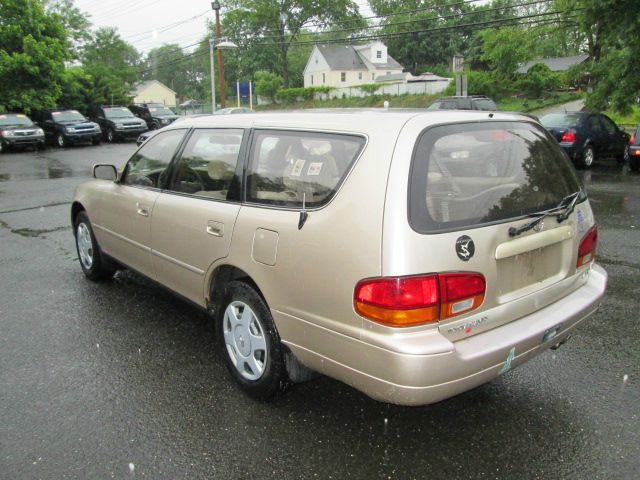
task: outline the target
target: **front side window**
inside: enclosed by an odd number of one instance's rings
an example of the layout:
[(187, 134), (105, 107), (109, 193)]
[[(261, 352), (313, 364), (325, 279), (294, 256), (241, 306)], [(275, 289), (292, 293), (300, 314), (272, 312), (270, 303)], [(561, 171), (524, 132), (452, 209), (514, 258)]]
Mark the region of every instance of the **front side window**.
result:
[(145, 142), (141, 148), (137, 151), (129, 161), (125, 170), (123, 183), (126, 185), (131, 185), (156, 188), (161, 188), (165, 182), (166, 178), (166, 171), (186, 131), (184, 128), (179, 130), (173, 130), (159, 133)]
[(247, 201), (264, 204), (299, 208), (304, 204), (310, 208), (323, 206), (332, 198), (365, 144), (364, 138), (349, 135), (303, 132), (291, 132), (257, 131), (254, 137), (247, 179)]
[(174, 191), (223, 200), (227, 198), (234, 182), (236, 168), (243, 136), (243, 131), (239, 129), (200, 129), (195, 131), (189, 139), (178, 164), (175, 177), (169, 189)]
[(415, 150), (409, 184), (409, 220), (413, 229), (421, 233), (432, 233), (499, 222), (555, 207), (565, 198), (582, 188), (572, 166), (556, 142), (541, 127), (525, 122), (488, 122), (473, 124), (461, 124), (436, 127), (426, 130), (419, 140)]

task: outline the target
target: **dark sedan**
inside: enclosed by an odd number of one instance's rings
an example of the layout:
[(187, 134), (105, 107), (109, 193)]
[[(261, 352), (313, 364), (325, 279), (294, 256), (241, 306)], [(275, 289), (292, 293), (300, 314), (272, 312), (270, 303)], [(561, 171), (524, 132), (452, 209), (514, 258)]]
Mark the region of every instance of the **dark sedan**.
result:
[(620, 128), (609, 118), (605, 115), (600, 113), (580, 112), (566, 112), (564, 113), (554, 113), (543, 116), (540, 120), (542, 124), (558, 141), (577, 168), (590, 168), (596, 159), (607, 157), (612, 157), (623, 163), (629, 156), (629, 134)]
[(629, 141), (629, 166), (632, 171), (636, 171), (640, 170), (640, 126), (639, 124), (634, 133), (631, 137)]

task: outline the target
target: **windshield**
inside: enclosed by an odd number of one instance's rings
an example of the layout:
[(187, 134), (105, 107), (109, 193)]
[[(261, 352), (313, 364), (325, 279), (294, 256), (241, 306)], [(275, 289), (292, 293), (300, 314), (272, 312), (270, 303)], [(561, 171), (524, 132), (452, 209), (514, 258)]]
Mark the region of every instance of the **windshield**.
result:
[(132, 113), (128, 108), (122, 107), (113, 107), (111, 108), (104, 108), (105, 117), (109, 119), (124, 118), (131, 118), (135, 116)]
[(568, 114), (562, 113), (560, 114), (549, 114), (542, 117), (540, 121), (544, 127), (549, 128), (562, 128), (575, 127), (578, 123), (580, 119), (580, 114)]
[(429, 129), (421, 136), (414, 155), (410, 185), (409, 208), (410, 223), (416, 231), (423, 233), (455, 229), (499, 222), (555, 207), (565, 198), (580, 189), (580, 183), (571, 165), (557, 144), (545, 130), (534, 124), (522, 122), (489, 122), (487, 123), (448, 125)]
[(87, 119), (77, 111), (73, 110), (69, 110), (67, 111), (56, 111), (52, 112), (52, 117), (54, 121), (62, 122), (71, 121), (84, 121)]
[(7, 114), (2, 114), (0, 117), (0, 126), (29, 126), (33, 125), (32, 121), (25, 115), (19, 114), (13, 114), (15, 115)]
[(173, 111), (172, 111), (168, 108), (162, 105), (154, 105), (148, 107), (150, 112), (155, 115), (174, 115)]

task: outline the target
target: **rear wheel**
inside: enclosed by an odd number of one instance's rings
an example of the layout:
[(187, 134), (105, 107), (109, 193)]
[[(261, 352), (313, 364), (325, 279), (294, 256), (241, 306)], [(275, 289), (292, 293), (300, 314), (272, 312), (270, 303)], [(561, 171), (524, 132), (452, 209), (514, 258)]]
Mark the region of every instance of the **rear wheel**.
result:
[(96, 281), (111, 278), (115, 272), (115, 268), (109, 266), (102, 255), (92, 229), (92, 227), (86, 212), (82, 211), (76, 216), (74, 231), (79, 262), (84, 273), (90, 280)]
[(629, 161), (630, 157), (629, 149), (629, 145), (627, 144), (626, 144), (622, 153), (618, 158), (619, 163), (623, 164)]
[(595, 152), (592, 146), (588, 145), (583, 152), (582, 158), (578, 166), (582, 168), (589, 169), (593, 164), (595, 160)]
[(226, 296), (217, 323), (218, 335), (226, 365), (236, 382), (250, 395), (256, 398), (267, 399), (284, 390), (289, 384), (284, 361), (285, 353), (270, 312), (262, 297), (250, 286), (243, 282), (235, 281), (228, 284)]

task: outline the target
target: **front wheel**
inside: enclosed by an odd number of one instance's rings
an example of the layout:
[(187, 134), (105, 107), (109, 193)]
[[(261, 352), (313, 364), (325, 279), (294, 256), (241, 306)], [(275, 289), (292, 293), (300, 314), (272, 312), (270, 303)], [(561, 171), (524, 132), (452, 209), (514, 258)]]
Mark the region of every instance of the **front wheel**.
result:
[(65, 148), (66, 147), (68, 142), (67, 141), (63, 134), (58, 134), (56, 138), (57, 145), (61, 148)]
[(218, 335), (226, 365), (234, 379), (253, 398), (267, 399), (284, 390), (289, 384), (284, 361), (284, 352), (270, 312), (262, 297), (250, 286), (243, 282), (235, 281), (228, 284), (226, 297), (217, 322)]
[(90, 280), (96, 281), (111, 278), (115, 272), (115, 269), (108, 267), (102, 256), (90, 222), (86, 213), (83, 211), (76, 216), (74, 231), (79, 262), (84, 273)]
[(113, 143), (115, 139), (115, 133), (113, 129), (111, 128), (107, 128), (106, 133), (106, 139), (109, 143)]

